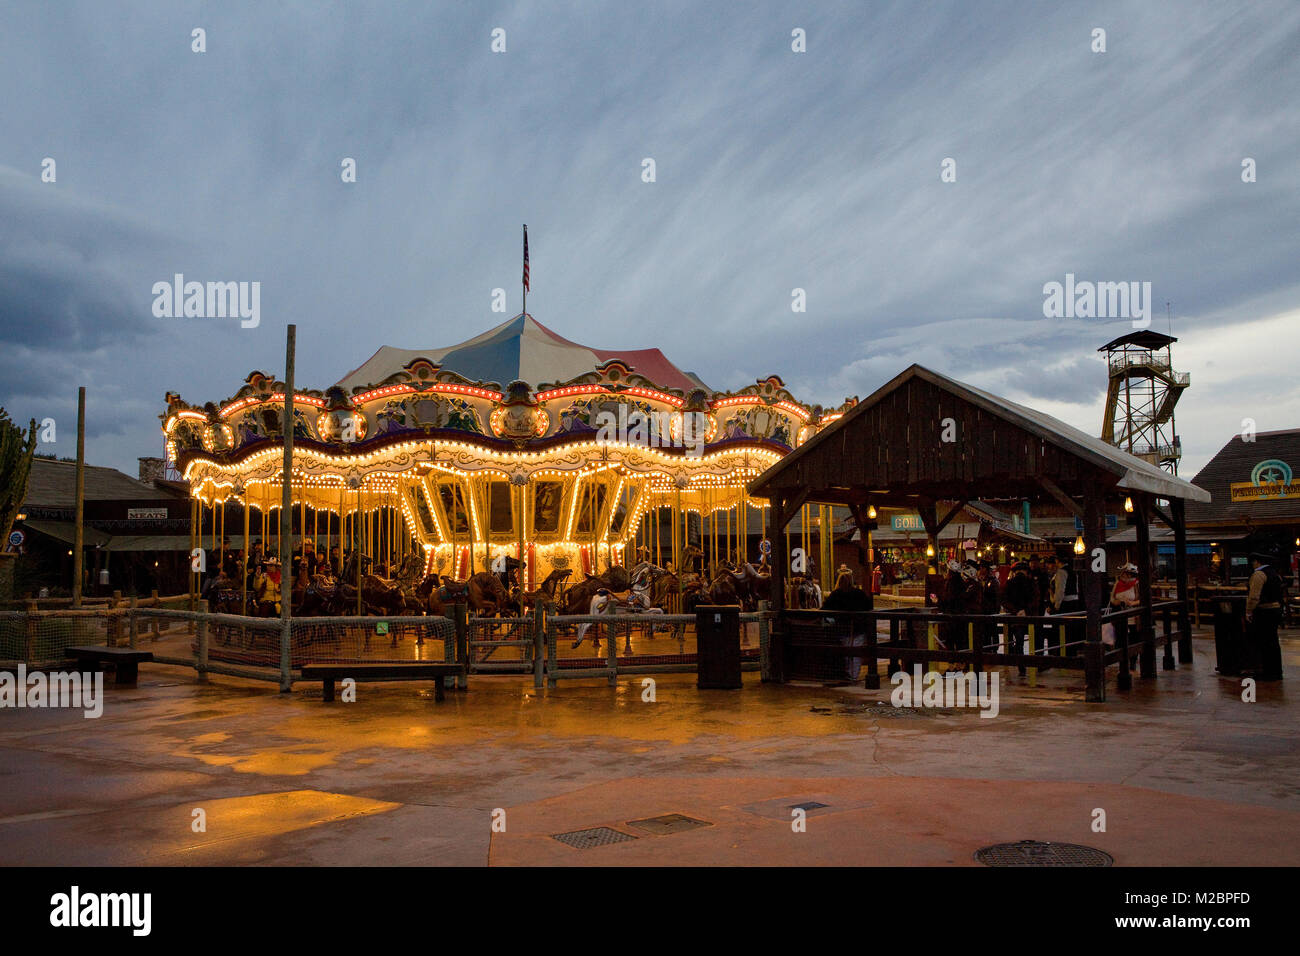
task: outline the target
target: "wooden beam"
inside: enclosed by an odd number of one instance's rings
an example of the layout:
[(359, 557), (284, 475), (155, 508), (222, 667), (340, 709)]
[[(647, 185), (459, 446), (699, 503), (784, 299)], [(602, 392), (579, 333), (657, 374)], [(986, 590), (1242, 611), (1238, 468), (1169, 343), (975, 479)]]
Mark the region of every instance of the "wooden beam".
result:
[(1045, 476), (1039, 476), (1038, 481), (1042, 488), (1047, 491), (1050, 495), (1070, 511), (1075, 517), (1084, 518), (1085, 509), (1066, 493), (1051, 479)]
[(935, 531), (936, 539), (939, 532), (943, 530), (951, 521), (964, 507), (967, 502), (966, 500), (959, 500), (943, 519), (938, 522)]

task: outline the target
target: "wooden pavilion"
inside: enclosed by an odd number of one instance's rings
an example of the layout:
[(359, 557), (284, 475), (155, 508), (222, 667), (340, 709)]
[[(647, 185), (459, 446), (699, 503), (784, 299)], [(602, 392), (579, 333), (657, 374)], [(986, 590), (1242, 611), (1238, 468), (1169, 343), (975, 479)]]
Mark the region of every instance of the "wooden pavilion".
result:
[[(871, 509), (906, 506), (920, 514), (930, 544), (966, 503), (976, 501), (1058, 502), (1082, 520), (1082, 559), (1076, 562), (1086, 613), (1073, 621), (1082, 633), (1081, 654), (1052, 659), (1052, 665), (1084, 669), (1088, 701), (1105, 700), (1105, 665), (1121, 661), (1120, 689), (1127, 685), (1128, 647), (1109, 652), (1101, 642), (1102, 624), (1118, 616), (1104, 613), (1106, 513), (1110, 505), (1132, 514), (1137, 530), (1141, 607), (1136, 610), (1142, 677), (1155, 677), (1155, 613), (1164, 615), (1166, 639), (1165, 668), (1173, 668), (1172, 639), (1177, 638), (1180, 661), (1192, 660), (1187, 594), (1185, 501), (1209, 501), (1209, 493), (1066, 423), (914, 364), (758, 477), (748, 486), (751, 494), (771, 501), (773, 548), (772, 599), (785, 624), (798, 612), (784, 611), (785, 579), (790, 560), (782, 528), (808, 502), (848, 506), (864, 536), (872, 528)], [(1152, 515), (1167, 524), (1175, 533), (1178, 600), (1156, 606), (1152, 596), (1152, 570), (1147, 528)], [(893, 647), (884, 656), (903, 661), (966, 661), (965, 652)], [(1025, 654), (983, 655), (975, 664), (1024, 664)], [(777, 639), (771, 677), (786, 680)], [(867, 612), (874, 615), (868, 636), (874, 649), (874, 618), (889, 617), (891, 612)], [(876, 659), (868, 658), (868, 686), (872, 686)]]

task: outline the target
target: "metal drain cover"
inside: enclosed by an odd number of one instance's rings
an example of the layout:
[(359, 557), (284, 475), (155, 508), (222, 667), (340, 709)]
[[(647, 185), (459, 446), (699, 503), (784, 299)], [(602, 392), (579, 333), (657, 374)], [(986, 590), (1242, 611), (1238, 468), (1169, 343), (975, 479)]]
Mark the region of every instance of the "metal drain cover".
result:
[(638, 839), (634, 836), (608, 827), (595, 827), (558, 834), (552, 834), (553, 838), (576, 849), (590, 849), (595, 847)]
[(818, 809), (826, 808), (830, 805), (814, 801), (808, 801), (806, 802), (790, 805), (788, 809), (800, 809), (806, 812)]
[(1094, 848), (1078, 845), (1025, 840), (1014, 843), (998, 844), (980, 849), (974, 855), (977, 862), (996, 867), (1031, 866), (1079, 867), (1110, 867), (1114, 860), (1109, 854)]
[(664, 835), (681, 832), (698, 828), (712, 826), (709, 822), (674, 813), (638, 820), (628, 821), (628, 825), (656, 835)]

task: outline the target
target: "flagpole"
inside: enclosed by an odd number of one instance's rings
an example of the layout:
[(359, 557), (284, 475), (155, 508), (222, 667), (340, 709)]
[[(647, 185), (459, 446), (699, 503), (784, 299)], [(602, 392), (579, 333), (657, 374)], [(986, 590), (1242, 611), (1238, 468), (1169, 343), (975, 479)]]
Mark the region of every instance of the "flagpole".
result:
[[(526, 315), (526, 300), (528, 288), (528, 284), (521, 274), (522, 296), (523, 305), (521, 315)], [(525, 223), (523, 229), (525, 260), (525, 268), (527, 265), (527, 228)]]

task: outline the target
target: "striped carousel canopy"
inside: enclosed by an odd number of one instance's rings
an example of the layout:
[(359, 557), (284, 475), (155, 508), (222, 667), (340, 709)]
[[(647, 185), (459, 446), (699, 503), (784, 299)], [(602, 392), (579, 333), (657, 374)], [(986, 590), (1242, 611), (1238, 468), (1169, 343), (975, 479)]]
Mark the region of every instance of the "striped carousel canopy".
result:
[(473, 381), (504, 386), (513, 381), (524, 381), (535, 387), (569, 381), (613, 359), (620, 359), (638, 373), (662, 388), (676, 388), (685, 391), (705, 386), (694, 373), (681, 370), (656, 348), (622, 350), (596, 349), (570, 341), (545, 327), (528, 314), (522, 314), (463, 342), (446, 347), (417, 350), (382, 347), (368, 360), (337, 383), (347, 392), (383, 381), (420, 356)]

